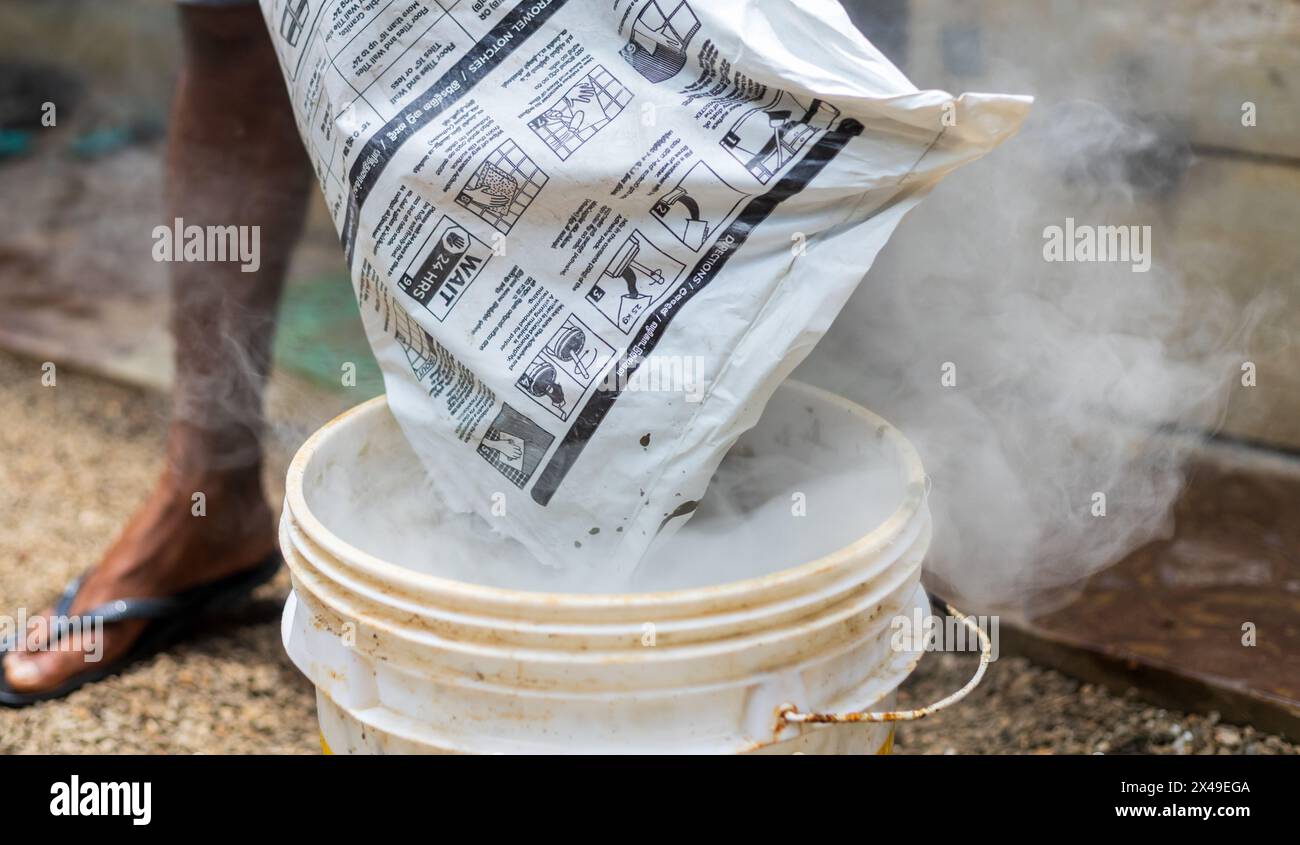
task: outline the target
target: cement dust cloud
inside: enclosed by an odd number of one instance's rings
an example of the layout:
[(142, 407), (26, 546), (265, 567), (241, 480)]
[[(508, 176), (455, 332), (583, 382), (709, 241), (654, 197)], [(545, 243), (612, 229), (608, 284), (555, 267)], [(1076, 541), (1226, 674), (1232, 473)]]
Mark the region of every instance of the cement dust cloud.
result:
[[(1267, 303), (1257, 302), (1244, 313), (1218, 289), (1195, 289), (1160, 260), (1161, 222), (1142, 203), (1148, 175), (1126, 164), (1150, 134), (1090, 101), (1040, 106), (1014, 143), (953, 176), (909, 216), (827, 336), (795, 375), (854, 399), (892, 421), (916, 444), (931, 479), (936, 535), (927, 569), (929, 586), (975, 611), (1040, 611), (1063, 599), (1074, 585), (1164, 531), (1195, 438), (1167, 436), (1161, 429), (1209, 431), (1218, 424), (1254, 318)], [(1092, 224), (1151, 223), (1156, 256), (1148, 272), (1134, 272), (1128, 263), (1052, 263), (1044, 260), (1044, 230), (1068, 218)]]

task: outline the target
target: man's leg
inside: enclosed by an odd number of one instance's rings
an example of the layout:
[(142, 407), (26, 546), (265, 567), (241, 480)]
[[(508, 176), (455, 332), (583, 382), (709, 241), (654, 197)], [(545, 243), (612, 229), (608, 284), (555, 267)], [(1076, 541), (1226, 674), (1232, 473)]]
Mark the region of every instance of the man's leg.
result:
[[(167, 438), (167, 465), (154, 491), (87, 579), (70, 611), (75, 614), (117, 598), (165, 596), (254, 566), (276, 547), (275, 520), (261, 489), (262, 392), (269, 365), (275, 316), (288, 258), (300, 231), (310, 177), (272, 46), (256, 5), (221, 7), (182, 7), (180, 16), (185, 45), (184, 64), (172, 115), (166, 162), (168, 221), (180, 216), (187, 225), (260, 226), (260, 269), (244, 274), (238, 262), (172, 264), (173, 316), (177, 366), (173, 416)], [(4, 659), (5, 676), (12, 688), (27, 692), (51, 689), (73, 676), (94, 668), (79, 652), (54, 651), (11, 654)], [(111, 661), (127, 651), (146, 623), (124, 622), (104, 630), (103, 659)], [(194, 493), (204, 494), (206, 516), (193, 516)]]

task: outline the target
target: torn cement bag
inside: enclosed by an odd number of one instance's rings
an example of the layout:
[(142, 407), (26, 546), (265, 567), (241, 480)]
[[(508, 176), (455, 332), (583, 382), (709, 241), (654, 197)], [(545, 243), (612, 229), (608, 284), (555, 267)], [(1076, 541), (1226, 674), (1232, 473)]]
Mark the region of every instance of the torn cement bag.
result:
[(615, 583), (693, 509), (729, 444), (754, 422), (778, 384), (822, 335), (903, 215), (948, 171), (981, 155), (1015, 131), (1029, 106), (1027, 98), (919, 91), (862, 36), (834, 0), (261, 0), (304, 139), (341, 237), (369, 338), (383, 371), (392, 411), (450, 507), (477, 513), (549, 564), (587, 567), (595, 583)]

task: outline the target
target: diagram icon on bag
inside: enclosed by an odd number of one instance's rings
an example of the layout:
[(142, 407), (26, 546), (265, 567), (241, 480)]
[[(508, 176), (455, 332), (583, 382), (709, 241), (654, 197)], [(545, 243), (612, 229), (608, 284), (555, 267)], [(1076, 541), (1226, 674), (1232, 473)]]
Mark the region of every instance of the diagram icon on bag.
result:
[(622, 51), (623, 58), (645, 78), (653, 83), (663, 82), (679, 73), (687, 62), (687, 46), (700, 27), (700, 22), (688, 4), (680, 1), (670, 13), (665, 13), (657, 0), (650, 0), (636, 18), (628, 42)]

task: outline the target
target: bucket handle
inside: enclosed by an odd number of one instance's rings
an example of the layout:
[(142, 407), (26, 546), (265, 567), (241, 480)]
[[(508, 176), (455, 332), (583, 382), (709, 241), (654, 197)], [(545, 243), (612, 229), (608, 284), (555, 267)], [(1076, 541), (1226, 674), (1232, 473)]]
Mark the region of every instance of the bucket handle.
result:
[(777, 709), (777, 733), (789, 724), (802, 723), (831, 724), (856, 723), (874, 723), (918, 720), (942, 710), (966, 697), (981, 681), (991, 660), (992, 647), (988, 636), (981, 627), (968, 617), (945, 603), (946, 612), (961, 621), (979, 640), (981, 651), (979, 666), (971, 679), (961, 688), (941, 699), (925, 706), (903, 711), (894, 711), (831, 713), (801, 712), (796, 705), (788, 703)]

